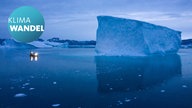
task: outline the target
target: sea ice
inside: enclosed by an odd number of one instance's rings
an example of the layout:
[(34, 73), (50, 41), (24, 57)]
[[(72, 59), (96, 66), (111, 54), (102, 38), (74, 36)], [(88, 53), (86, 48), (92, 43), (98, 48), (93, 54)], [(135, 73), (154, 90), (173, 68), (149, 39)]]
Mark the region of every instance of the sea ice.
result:
[(23, 86), (27, 86), (31, 84), (30, 83), (27, 83), (23, 84)]
[(59, 104), (53, 104), (52, 107), (59, 107), (61, 105)]
[(30, 91), (36, 89), (34, 88), (29, 88)]
[(163, 93), (166, 91), (164, 90), (159, 91), (162, 93)]
[(186, 85), (182, 85), (183, 88), (187, 88), (187, 86)]
[(23, 93), (19, 93), (17, 94), (16, 94), (13, 96), (17, 98), (22, 97), (26, 97), (27, 95)]
[(139, 74), (138, 77), (141, 77), (143, 75)]
[(99, 16), (97, 17), (98, 21), (97, 37), (96, 52), (100, 55), (113, 55), (118, 56), (122, 55), (135, 56), (143, 56), (157, 54), (163, 55), (169, 53), (177, 53), (178, 49), (180, 48), (181, 40), (181, 32), (170, 29), (166, 27), (156, 25), (140, 21), (128, 19), (119, 18), (108, 16)]
[(132, 101), (130, 100), (132, 99), (126, 99), (123, 101), (128, 102)]
[(57, 82), (53, 82), (54, 85), (58, 83)]

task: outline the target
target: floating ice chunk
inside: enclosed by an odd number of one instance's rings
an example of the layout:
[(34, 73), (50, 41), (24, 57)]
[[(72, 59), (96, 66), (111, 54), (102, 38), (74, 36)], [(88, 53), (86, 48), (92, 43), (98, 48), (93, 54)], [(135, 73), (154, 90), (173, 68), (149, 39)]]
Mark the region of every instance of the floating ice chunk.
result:
[(96, 41), (97, 41), (96, 48), (96, 52), (100, 55), (115, 55), (119, 56), (123, 55), (134, 56), (144, 56), (148, 55), (157, 54), (163, 55), (169, 53), (175, 53), (179, 50), (181, 42), (181, 32), (170, 29), (166, 27), (156, 25), (140, 21), (128, 19), (112, 17), (110, 16), (99, 16), (97, 17), (98, 21), (98, 25)]
[(27, 86), (31, 84), (30, 83), (27, 83), (23, 84), (23, 86)]
[(30, 91), (36, 89), (34, 88), (29, 88)]
[(1, 88), (0, 88), (1, 91), (3, 89)]
[(159, 91), (162, 93), (163, 93), (166, 91), (164, 90)]
[(57, 82), (53, 82), (54, 85), (58, 83)]
[(123, 101), (128, 102), (132, 101), (130, 100), (132, 99), (127, 99), (127, 98)]
[(27, 95), (23, 93), (17, 93), (19, 94), (15, 94), (14, 97), (18, 98), (22, 97), (26, 97)]
[(182, 85), (183, 88), (187, 88), (187, 85)]
[(59, 104), (52, 104), (52, 107), (59, 107), (61, 105)]

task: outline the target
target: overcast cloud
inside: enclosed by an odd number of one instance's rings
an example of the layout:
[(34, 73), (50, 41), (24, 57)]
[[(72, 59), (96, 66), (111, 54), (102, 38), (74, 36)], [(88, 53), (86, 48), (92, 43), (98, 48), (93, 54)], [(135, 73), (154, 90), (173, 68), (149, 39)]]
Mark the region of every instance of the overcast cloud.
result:
[(192, 38), (192, 0), (131, 0), (73, 0), (42, 0), (44, 1), (36, 0), (31, 1), (27, 0), (2, 0), (0, 3), (0, 38), (10, 38), (7, 28), (7, 19), (13, 10), (18, 7), (27, 5), (32, 6), (38, 9), (43, 15), (45, 19), (45, 31), (41, 37), (45, 39), (53, 37), (59, 37), (64, 39), (87, 40), (95, 40), (96, 38), (97, 21), (96, 16), (101, 15), (108, 15), (127, 18), (140, 20), (168, 27), (182, 32), (182, 38), (184, 39), (188, 38)]

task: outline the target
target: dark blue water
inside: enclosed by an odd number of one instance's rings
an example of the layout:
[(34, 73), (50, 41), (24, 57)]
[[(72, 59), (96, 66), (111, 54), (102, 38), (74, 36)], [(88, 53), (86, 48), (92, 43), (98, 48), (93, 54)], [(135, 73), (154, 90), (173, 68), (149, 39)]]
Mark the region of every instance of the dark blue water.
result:
[(143, 57), (113, 57), (95, 56), (94, 49), (36, 49), (35, 51), (39, 52), (39, 56), (37, 61), (31, 61), (29, 55), (31, 50), (13, 49), (0, 49), (0, 108), (75, 108), (192, 108), (192, 49), (181, 49), (178, 55), (157, 56)]

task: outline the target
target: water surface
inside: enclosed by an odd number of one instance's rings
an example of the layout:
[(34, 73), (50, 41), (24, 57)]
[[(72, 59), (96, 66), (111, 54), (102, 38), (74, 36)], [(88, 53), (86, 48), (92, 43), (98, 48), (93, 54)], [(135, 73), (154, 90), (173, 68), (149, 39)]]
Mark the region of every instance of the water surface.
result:
[(34, 50), (40, 53), (37, 61), (31, 61), (29, 55), (31, 50), (27, 49), (0, 49), (0, 108), (50, 108), (54, 107), (61, 108), (136, 108), (192, 108), (192, 54), (192, 49), (181, 49), (177, 55), (176, 55), (141, 57), (113, 57), (95, 56), (94, 49), (77, 49), (36, 49)]

